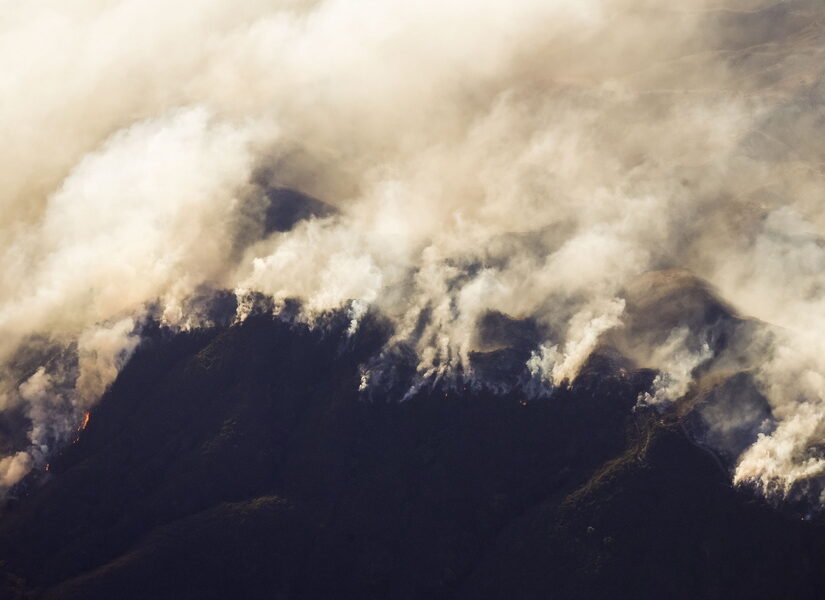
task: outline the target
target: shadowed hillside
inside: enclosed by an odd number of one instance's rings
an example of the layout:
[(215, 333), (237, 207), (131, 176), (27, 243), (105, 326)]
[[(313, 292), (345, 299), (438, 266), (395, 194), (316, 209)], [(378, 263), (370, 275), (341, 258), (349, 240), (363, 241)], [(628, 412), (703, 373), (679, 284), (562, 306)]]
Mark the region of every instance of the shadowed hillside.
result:
[(153, 329), (72, 444), (43, 471), (28, 479), (6, 507), (0, 525), (4, 597), (19, 598), (705, 598), (818, 598), (824, 593), (825, 529), (788, 509), (784, 514), (729, 486), (729, 477), (714, 456), (689, 442), (676, 421), (633, 409), (638, 394), (649, 386), (652, 372), (618, 370), (607, 356), (594, 355), (573, 387), (530, 402), (518, 391), (503, 395), (451, 385), (425, 390), (404, 402), (358, 396), (359, 367), (385, 340), (383, 325), (370, 319), (350, 338), (344, 318), (315, 331), (267, 317), (251, 317), (243, 325), (174, 335), (160, 328)]

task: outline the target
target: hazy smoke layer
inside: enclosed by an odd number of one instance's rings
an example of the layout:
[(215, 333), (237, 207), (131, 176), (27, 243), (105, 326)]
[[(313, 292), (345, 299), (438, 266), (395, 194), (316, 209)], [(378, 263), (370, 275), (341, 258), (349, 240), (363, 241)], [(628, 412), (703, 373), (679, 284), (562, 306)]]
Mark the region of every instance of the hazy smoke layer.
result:
[[(666, 406), (688, 397), (701, 404), (702, 386), (744, 372), (752, 393), (709, 395), (728, 399), (701, 413), (714, 440), (747, 439), (732, 452), (736, 481), (753, 482), (770, 495), (818, 491), (825, 459), (825, 214), (822, 210), (825, 82), (822, 78), (825, 8), (820, 1), (689, 0), (672, 9), (654, 0), (513, 0), (508, 2), (328, 0), (313, 1), (0, 0), (0, 128), (5, 143), (0, 147), (0, 409), (28, 424), (24, 440), (0, 440), (0, 488), (11, 486), (45, 458), (53, 445), (67, 440), (138, 344), (140, 319), (157, 314), (170, 326), (191, 327), (206, 321), (193, 299), (207, 289), (236, 289), (241, 319), (249, 292), (261, 292), (276, 302), (299, 297), (307, 321), (336, 308), (350, 311), (354, 328), (366, 310), (380, 311), (396, 323), (394, 340), (416, 350), (420, 379), (471, 369), (471, 352), (490, 348), (478, 325), (492, 311), (535, 322), (544, 338), (524, 368), (547, 387), (571, 382), (594, 349), (609, 343), (637, 363), (661, 370), (643, 403)], [(765, 419), (753, 419), (753, 402), (766, 402)], [(296, 218), (273, 218), (273, 202)]]

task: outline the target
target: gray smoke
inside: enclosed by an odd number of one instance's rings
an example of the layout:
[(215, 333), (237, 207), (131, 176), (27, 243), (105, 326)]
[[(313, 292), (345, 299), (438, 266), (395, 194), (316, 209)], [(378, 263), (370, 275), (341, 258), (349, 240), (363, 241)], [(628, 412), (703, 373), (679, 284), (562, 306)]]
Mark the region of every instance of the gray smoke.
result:
[[(478, 326), (491, 312), (533, 322), (544, 335), (524, 367), (548, 388), (571, 382), (594, 349), (610, 343), (638, 365), (660, 370), (652, 391), (639, 401), (658, 406), (740, 396), (700, 391), (743, 372), (767, 404), (768, 428), (747, 409), (740, 418), (753, 437), (735, 459), (734, 479), (783, 496), (825, 475), (825, 358), (825, 219), (821, 207), (825, 81), (822, 76), (824, 6), (814, 0), (771, 3), (754, 0), (689, 0), (671, 9), (651, 0), (383, 1), (367, 0), (271, 1), (47, 0), (0, 3), (0, 54), (8, 58), (0, 75), (0, 165), (0, 410), (28, 417), (25, 447), (3, 442), (0, 487), (8, 488), (45, 460), (52, 447), (67, 440), (137, 346), (140, 320), (151, 313), (171, 327), (197, 327), (207, 320), (192, 299), (205, 289), (235, 289), (243, 319), (249, 296), (264, 293), (279, 311), (290, 298), (301, 299), (301, 320), (312, 321), (331, 310), (349, 310), (353, 330), (368, 310), (380, 311), (396, 325), (392, 344), (413, 348), (421, 380), (472, 368), (470, 356), (487, 344)], [(702, 413), (715, 440), (737, 429), (739, 402), (725, 401)]]

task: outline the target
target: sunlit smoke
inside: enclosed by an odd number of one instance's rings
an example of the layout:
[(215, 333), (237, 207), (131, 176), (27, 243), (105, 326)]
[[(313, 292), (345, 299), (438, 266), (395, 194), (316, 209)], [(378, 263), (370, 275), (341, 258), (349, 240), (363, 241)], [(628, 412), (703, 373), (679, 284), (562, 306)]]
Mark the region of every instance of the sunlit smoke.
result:
[[(491, 313), (533, 323), (542, 337), (529, 349), (523, 370), (547, 388), (572, 383), (592, 353), (609, 344), (640, 366), (660, 370), (643, 403), (660, 408), (700, 395), (708, 381), (745, 371), (766, 399), (775, 428), (760, 430), (734, 466), (736, 481), (752, 483), (769, 495), (794, 493), (825, 473), (825, 422), (825, 220), (821, 208), (825, 84), (821, 69), (825, 38), (815, 29), (825, 7), (802, 0), (773, 5), (755, 0), (690, 0), (672, 8), (649, 0), (519, 0), (503, 3), (353, 0), (273, 1), (48, 0), (0, 4), (0, 54), (10, 58), (0, 74), (3, 173), (0, 194), (0, 409), (30, 422), (26, 445), (0, 458), (0, 489), (8, 489), (71, 437), (139, 344), (141, 323), (153, 317), (176, 329), (210, 324), (195, 299), (206, 290), (231, 290), (238, 296), (238, 320), (250, 313), (255, 295), (267, 297), (276, 312), (297, 298), (301, 319), (310, 323), (330, 311), (346, 310), (352, 334), (369, 310), (385, 315), (395, 327), (386, 352), (410, 348), (417, 382), (459, 372), (472, 377), (474, 354), (500, 344), (480, 334), (480, 325)], [(381, 379), (374, 365), (364, 368), (364, 389)]]

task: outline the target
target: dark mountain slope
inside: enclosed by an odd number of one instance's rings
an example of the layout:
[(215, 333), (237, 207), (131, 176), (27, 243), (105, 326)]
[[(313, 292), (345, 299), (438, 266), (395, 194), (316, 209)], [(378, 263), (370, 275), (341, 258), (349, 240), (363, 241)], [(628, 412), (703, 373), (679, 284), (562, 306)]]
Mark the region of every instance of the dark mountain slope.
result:
[(266, 317), (251, 317), (244, 325), (176, 335), (154, 329), (91, 416), (89, 427), (51, 465), (50, 471), (31, 478), (0, 519), (0, 556), (4, 561), (4, 591), (8, 597), (85, 598), (812, 598), (822, 597), (825, 532), (819, 524), (774, 510), (728, 485), (728, 477), (713, 456), (689, 442), (678, 423), (664, 423), (653, 411), (632, 412), (638, 394), (650, 384), (651, 372), (626, 373), (606, 357), (594, 357), (572, 388), (529, 403), (523, 395), (442, 386), (422, 391), (406, 402), (358, 394), (359, 366), (375, 354), (388, 334), (378, 321), (367, 322), (355, 337), (347, 337), (344, 318), (315, 331)]

